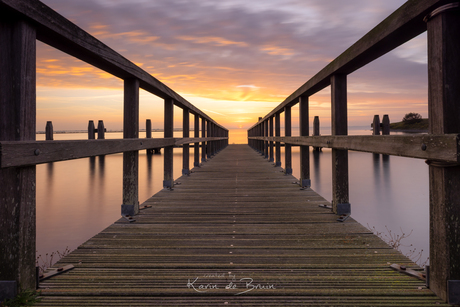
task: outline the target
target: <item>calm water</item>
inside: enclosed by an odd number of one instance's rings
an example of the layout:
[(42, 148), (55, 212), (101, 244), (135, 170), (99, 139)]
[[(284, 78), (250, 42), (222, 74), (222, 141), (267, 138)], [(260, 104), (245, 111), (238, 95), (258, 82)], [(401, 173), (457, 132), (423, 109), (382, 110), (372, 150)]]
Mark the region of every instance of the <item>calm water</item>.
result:
[[(42, 255), (56, 251), (62, 251), (67, 247), (74, 249), (91, 237), (111, 224), (120, 217), (122, 193), (122, 153), (107, 156), (52, 163), (37, 166), (37, 252)], [(375, 227), (379, 231), (386, 232), (385, 226), (395, 234), (413, 233), (402, 243), (408, 247), (403, 247), (404, 253), (414, 248), (418, 251), (423, 250), (424, 259), (429, 254), (429, 209), (428, 166), (421, 160), (390, 156), (384, 157), (367, 153), (349, 152), (350, 188), (350, 202), (352, 206), (352, 216), (365, 226)], [(163, 188), (163, 155), (146, 156), (145, 151), (139, 151), (139, 196), (141, 203)], [(310, 153), (312, 188), (330, 202), (332, 193), (331, 166), (331, 150), (325, 149), (319, 153)], [(247, 130), (237, 129), (230, 131), (230, 144), (246, 143)], [(180, 177), (182, 169), (182, 149), (176, 148), (174, 152), (174, 178)], [(293, 171), (295, 177), (299, 178), (299, 148), (293, 147)], [(87, 134), (56, 134), (54, 139), (85, 139)], [(350, 130), (350, 134), (370, 134), (369, 130)], [(121, 138), (121, 133), (108, 133), (105, 138)], [(153, 137), (161, 137), (162, 133), (154, 133)], [(43, 139), (44, 135), (38, 135), (36, 139)], [(190, 160), (192, 169), (193, 155)], [(282, 160), (284, 166), (284, 154)]]

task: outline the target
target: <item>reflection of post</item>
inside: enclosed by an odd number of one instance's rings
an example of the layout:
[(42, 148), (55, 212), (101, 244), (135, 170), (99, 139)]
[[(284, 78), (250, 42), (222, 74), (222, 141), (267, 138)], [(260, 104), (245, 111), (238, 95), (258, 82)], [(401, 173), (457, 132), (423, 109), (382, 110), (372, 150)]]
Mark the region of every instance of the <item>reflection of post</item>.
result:
[[(183, 144), (183, 165), (182, 174), (184, 175), (188, 175), (190, 174), (189, 163), (189, 144), (187, 143), (188, 144)], [(189, 138), (189, 127), (190, 125), (189, 120), (190, 114), (189, 109), (188, 109), (184, 107), (183, 110), (183, 138)]]
[[(138, 189), (138, 151), (123, 152), (123, 202), (121, 210), (122, 215), (135, 215), (139, 212)], [(124, 82), (124, 102), (123, 137), (124, 139), (135, 138), (139, 137), (139, 79), (126, 79)], [(98, 134), (100, 133), (100, 129), (98, 126)]]
[[(348, 163), (348, 151), (346, 150), (332, 149), (332, 182), (333, 198), (332, 202), (333, 208), (333, 212), (339, 214), (347, 214), (351, 212), (351, 207), (349, 203)], [(331, 78), (332, 110), (332, 135), (348, 135), (347, 122), (347, 75), (333, 75)]]
[[(452, 304), (460, 304), (459, 282), (460, 276), (460, 237), (459, 233), (460, 209), (460, 165), (438, 162), (431, 162), (429, 168), (430, 202), (430, 258), (429, 287), (438, 296)], [(430, 134), (460, 134), (460, 85), (460, 60), (459, 56), (460, 44), (458, 37), (460, 30), (460, 12), (456, 10), (449, 10), (452, 6), (447, 5), (435, 11), (427, 21), (428, 37), (428, 61), (429, 93), (428, 102)]]
[[(292, 161), (291, 144), (289, 144), (285, 143), (285, 174), (292, 174)], [(291, 108), (290, 106), (286, 106), (284, 110), (285, 110), (285, 136), (289, 138), (292, 134), (291, 133)]]
[[(194, 167), (199, 167), (200, 165), (200, 154), (199, 149), (200, 145), (199, 142), (195, 142), (194, 145)], [(194, 138), (199, 138), (199, 132), (200, 127), (199, 122), (200, 116), (197, 114), (195, 114), (194, 117)]]
[[(300, 183), (301, 187), (311, 187), (310, 172), (310, 161), (309, 146), (300, 146)], [(305, 137), (309, 136), (309, 96), (301, 96), (299, 103), (299, 115), (300, 137), (305, 136)]]
[(51, 140), (55, 139), (53, 137), (53, 126), (51, 121), (47, 121), (46, 126), (46, 130), (45, 128), (46, 132), (45, 132), (46, 134), (46, 140)]
[[(166, 188), (173, 189), (173, 146), (169, 146), (164, 148), (164, 177), (163, 186)], [(174, 121), (174, 103), (173, 99), (165, 99), (164, 116), (164, 138), (173, 138), (174, 126), (173, 127)]]

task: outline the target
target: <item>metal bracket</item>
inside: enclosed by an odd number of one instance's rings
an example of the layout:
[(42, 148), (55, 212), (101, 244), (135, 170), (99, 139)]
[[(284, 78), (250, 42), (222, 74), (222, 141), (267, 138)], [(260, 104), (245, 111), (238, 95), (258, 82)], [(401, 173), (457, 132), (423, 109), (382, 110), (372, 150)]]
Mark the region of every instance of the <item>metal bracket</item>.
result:
[(349, 203), (340, 203), (338, 204), (337, 205), (337, 214), (340, 215), (348, 214), (349, 216), (351, 213), (351, 204)]
[(0, 302), (2, 302), (7, 299), (11, 299), (15, 297), (17, 294), (17, 282), (15, 281), (0, 281)]
[(447, 288), (448, 302), (449, 304), (454, 305), (460, 304), (460, 280), (448, 280), (447, 283)]
[(74, 266), (72, 265), (66, 265), (66, 266), (58, 268), (53, 268), (49, 269), (49, 272), (45, 273), (44, 274), (39, 276), (39, 281), (42, 281), (51, 277), (61, 274), (70, 270), (74, 269)]
[(332, 210), (332, 206), (330, 205), (320, 204), (319, 207)]
[(414, 277), (418, 278), (420, 280), (425, 281), (427, 280), (426, 275), (425, 273), (407, 268), (406, 266), (397, 264), (393, 264), (389, 267), (401, 273)]
[(122, 217), (126, 219), (127, 221), (131, 223), (136, 221), (132, 216), (128, 215), (123, 215)]
[(139, 208), (139, 210), (144, 210), (145, 209), (152, 208), (152, 205), (144, 205), (144, 206)]
[(350, 214), (343, 214), (336, 220), (340, 222), (345, 222), (350, 216)]

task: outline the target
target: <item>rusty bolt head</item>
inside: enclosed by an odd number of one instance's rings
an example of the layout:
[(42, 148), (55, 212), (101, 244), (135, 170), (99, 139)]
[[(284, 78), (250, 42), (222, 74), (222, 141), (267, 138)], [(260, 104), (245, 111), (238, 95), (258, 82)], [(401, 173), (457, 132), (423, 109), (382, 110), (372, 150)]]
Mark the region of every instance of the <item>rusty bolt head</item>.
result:
[(41, 150), (37, 149), (34, 151), (34, 155), (38, 156), (41, 152), (39, 151)]
[(427, 149), (427, 145), (426, 144), (422, 144), (421, 149), (423, 150), (421, 151), (426, 151)]

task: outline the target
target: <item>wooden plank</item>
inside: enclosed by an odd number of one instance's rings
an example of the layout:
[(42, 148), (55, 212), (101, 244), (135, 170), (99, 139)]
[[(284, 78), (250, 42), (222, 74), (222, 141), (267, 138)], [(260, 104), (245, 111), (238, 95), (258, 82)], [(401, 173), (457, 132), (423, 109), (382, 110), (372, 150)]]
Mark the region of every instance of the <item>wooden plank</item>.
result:
[(303, 95), (310, 96), (316, 93), (330, 85), (330, 77), (336, 74), (349, 74), (364, 66), (422, 33), (426, 31), (426, 25), (423, 21), (424, 17), (440, 6), (452, 2), (448, 0), (426, 0), (422, 1), (414, 0), (410, 0), (403, 5), (340, 55), (288, 97), (261, 120), (265, 120), (270, 117), (282, 112), (287, 105), (294, 105), (298, 102), (298, 98)]
[[(359, 151), (416, 158), (457, 163), (459, 162), (459, 134), (453, 134), (439, 135), (431, 134), (419, 134), (415, 135), (387, 135), (375, 136), (369, 135), (365, 136), (353, 135), (349, 136), (291, 137), (267, 138), (276, 142), (289, 143), (293, 145), (306, 145), (318, 147), (331, 148)], [(252, 138), (256, 140), (261, 138)]]

